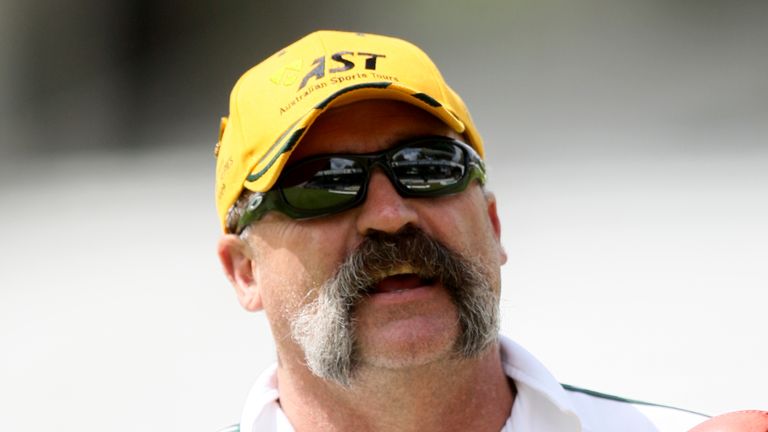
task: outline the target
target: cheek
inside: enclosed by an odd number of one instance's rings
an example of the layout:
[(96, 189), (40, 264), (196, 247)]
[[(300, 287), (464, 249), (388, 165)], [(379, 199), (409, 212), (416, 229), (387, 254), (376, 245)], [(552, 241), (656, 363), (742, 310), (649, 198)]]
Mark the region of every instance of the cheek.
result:
[(340, 249), (339, 234), (330, 229), (325, 229), (314, 224), (290, 222), (286, 224), (270, 224), (260, 237), (258, 258), (254, 265), (254, 275), (261, 290), (265, 310), (270, 320), (277, 319), (289, 322), (299, 308), (316, 297), (318, 288), (333, 274), (344, 254)]
[(312, 276), (308, 273), (306, 265), (296, 254), (290, 253), (286, 250), (280, 250), (269, 253), (269, 258), (258, 264), (257, 275), (257, 280), (267, 298), (266, 301), (271, 301), (271, 299), (277, 299), (282, 303), (294, 296), (300, 295), (300, 291), (305, 291), (311, 287)]
[(426, 209), (422, 216), (428, 220), (427, 224), (436, 237), (457, 252), (467, 257), (482, 257), (485, 262), (494, 261), (493, 257), (498, 255), (497, 243), (492, 225), (488, 216), (486, 203), (481, 191), (477, 190), (444, 198), (445, 202), (438, 200), (427, 201), (431, 208)]
[(442, 203), (435, 201), (425, 213), (429, 219), (425, 220), (430, 234), (467, 259), (483, 267), (494, 291), (498, 294), (501, 288), (500, 269), (503, 263), (501, 247), (488, 214), (488, 205), (482, 191), (478, 189), (469, 193), (447, 197), (450, 201)]
[(272, 251), (267, 254), (263, 254), (264, 259), (255, 266), (254, 276), (262, 297), (265, 312), (273, 328), (274, 335), (282, 335), (287, 334), (291, 318), (301, 305), (302, 300), (311, 289), (311, 276), (307, 273), (306, 268), (296, 255), (285, 253), (281, 251)]

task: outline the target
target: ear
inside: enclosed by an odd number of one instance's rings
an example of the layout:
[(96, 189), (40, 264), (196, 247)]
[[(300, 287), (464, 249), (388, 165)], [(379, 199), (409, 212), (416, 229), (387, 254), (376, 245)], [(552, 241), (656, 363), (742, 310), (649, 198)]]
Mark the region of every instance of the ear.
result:
[(488, 216), (495, 236), (499, 251), (501, 265), (507, 262), (507, 255), (501, 243), (501, 224), (497, 212), (497, 204), (495, 196), (491, 191), (485, 191), (486, 200)]
[(263, 306), (260, 290), (253, 273), (253, 258), (249, 247), (243, 239), (233, 234), (225, 234), (220, 239), (218, 243), (217, 252), (227, 277), (235, 289), (238, 299), (242, 307), (247, 310), (252, 312), (261, 310)]

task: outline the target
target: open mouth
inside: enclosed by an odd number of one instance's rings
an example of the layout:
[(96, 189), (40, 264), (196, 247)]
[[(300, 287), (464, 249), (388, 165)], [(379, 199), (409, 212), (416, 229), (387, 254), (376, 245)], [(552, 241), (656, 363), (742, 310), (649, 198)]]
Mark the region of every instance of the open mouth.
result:
[(433, 285), (436, 281), (436, 277), (432, 276), (418, 274), (413, 268), (403, 268), (389, 272), (381, 277), (378, 281), (369, 288), (368, 293), (370, 294), (393, 293), (402, 292), (417, 288)]

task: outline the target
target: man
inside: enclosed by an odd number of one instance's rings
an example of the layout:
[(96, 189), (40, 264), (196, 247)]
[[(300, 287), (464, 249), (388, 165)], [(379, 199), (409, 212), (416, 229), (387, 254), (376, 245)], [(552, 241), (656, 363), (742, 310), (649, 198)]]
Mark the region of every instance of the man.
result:
[(232, 92), (229, 119), (223, 119), (217, 150), (216, 201), (224, 233), (218, 247), (218, 255), (244, 309), (266, 312), (276, 344), (279, 363), (259, 378), (248, 399), (239, 427), (241, 431), (650, 431), (656, 428), (628, 404), (564, 389), (539, 362), (515, 343), (498, 335), (500, 267), (507, 259), (500, 241), (500, 226), (494, 195), (485, 189), (484, 144), (459, 96), (449, 88), (425, 52), (402, 40), (370, 34), (316, 31), (282, 50), (242, 75)]

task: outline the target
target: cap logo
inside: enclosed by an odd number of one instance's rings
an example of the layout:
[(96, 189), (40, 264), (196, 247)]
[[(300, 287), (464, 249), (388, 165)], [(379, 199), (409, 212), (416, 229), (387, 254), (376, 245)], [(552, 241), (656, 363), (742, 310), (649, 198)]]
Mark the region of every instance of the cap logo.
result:
[[(377, 66), (377, 59), (387, 57), (383, 54), (379, 54), (362, 52), (340, 51), (329, 56), (331, 64), (327, 72), (331, 74), (343, 72), (353, 69), (362, 63), (366, 70), (375, 71)], [(326, 56), (321, 56), (314, 60), (312, 64), (314, 67), (306, 74), (302, 80), (298, 90), (302, 89), (306, 86), (310, 79), (314, 78), (318, 80), (326, 76)]]
[(301, 59), (297, 59), (287, 64), (274, 73), (270, 78), (270, 81), (278, 85), (282, 85), (287, 87), (291, 86), (297, 82), (303, 68), (303, 63)]

